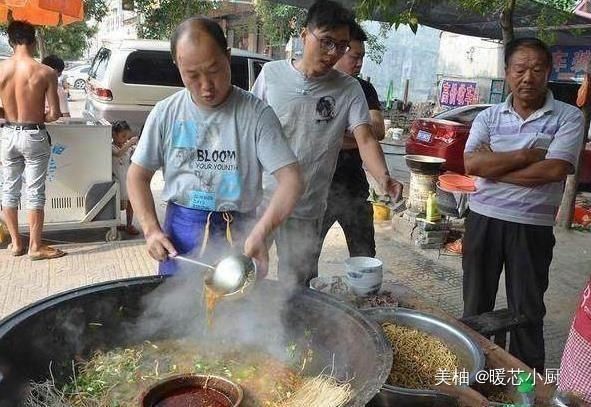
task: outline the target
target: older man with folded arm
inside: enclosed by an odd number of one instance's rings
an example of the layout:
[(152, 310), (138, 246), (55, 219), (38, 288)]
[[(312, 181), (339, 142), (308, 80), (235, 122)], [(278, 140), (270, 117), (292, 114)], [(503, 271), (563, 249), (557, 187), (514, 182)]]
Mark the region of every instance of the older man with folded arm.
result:
[(543, 331), (543, 319), (545, 314), (544, 295), (549, 283), (549, 271), (555, 241), (553, 227), (567, 175), (573, 173), (579, 157), (584, 129), (583, 116), (577, 108), (555, 100), (547, 85), (553, 59), (546, 45), (538, 39), (522, 38), (508, 44), (505, 51), (506, 79), (512, 92), (504, 103), (496, 105), (480, 113), (474, 122), (465, 149), (465, 167), (468, 174), (477, 176), (477, 190), (471, 197), (464, 241), (463, 276), (464, 316), (470, 316), (494, 310), (500, 275), (504, 267), (508, 307), (513, 313), (525, 315), (529, 322), (524, 326), (511, 331), (510, 352), (531, 367), (543, 373), (545, 358)]

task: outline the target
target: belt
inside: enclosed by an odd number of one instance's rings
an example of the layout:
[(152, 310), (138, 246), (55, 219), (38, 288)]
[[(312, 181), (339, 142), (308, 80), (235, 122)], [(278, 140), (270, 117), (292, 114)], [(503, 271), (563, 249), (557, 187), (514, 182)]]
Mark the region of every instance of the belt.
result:
[(46, 128), (45, 124), (23, 123), (16, 123), (7, 122), (2, 126), (17, 130), (42, 130)]

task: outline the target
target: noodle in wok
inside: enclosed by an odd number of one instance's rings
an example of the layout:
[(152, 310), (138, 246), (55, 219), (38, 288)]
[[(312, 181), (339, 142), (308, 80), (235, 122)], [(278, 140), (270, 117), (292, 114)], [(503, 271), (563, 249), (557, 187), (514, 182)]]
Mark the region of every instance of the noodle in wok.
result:
[(441, 371), (456, 372), (458, 368), (458, 360), (456, 355), (450, 351), (448, 347), (438, 339), (419, 330), (397, 325), (390, 322), (386, 322), (381, 325), (384, 332), (392, 347), (394, 356), (391, 372), (387, 383), (396, 386), (413, 389), (422, 389), (434, 387), (437, 382), (437, 373)]
[(171, 340), (154, 343), (149, 342), (130, 348), (119, 348), (106, 352), (98, 352), (88, 361), (77, 365), (70, 383), (58, 388), (53, 382), (33, 383), (25, 407), (51, 406), (56, 407), (136, 407), (137, 396), (157, 381), (178, 373), (193, 373), (217, 375), (227, 378), (241, 386), (244, 391), (244, 407), (343, 407), (352, 399), (351, 384), (340, 383), (331, 376), (321, 374), (313, 378), (304, 377), (297, 368), (254, 349), (241, 348), (240, 352), (221, 349), (207, 350), (190, 341)]

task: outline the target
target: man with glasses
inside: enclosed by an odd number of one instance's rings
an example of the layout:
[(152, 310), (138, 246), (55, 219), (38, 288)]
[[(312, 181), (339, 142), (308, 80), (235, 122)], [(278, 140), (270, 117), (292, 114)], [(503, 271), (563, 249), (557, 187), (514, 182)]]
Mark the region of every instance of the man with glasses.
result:
[[(346, 132), (333, 177), (328, 196), (328, 205), (325, 213), (320, 236), (319, 249), (329, 230), (335, 222), (339, 222), (344, 232), (350, 256), (363, 256), (374, 257), (376, 253), (375, 246), (372, 203), (368, 202), (369, 186), (358, 147), (354, 137), (350, 132)], [(360, 24), (356, 23), (351, 26), (349, 49), (335, 65), (335, 69), (357, 78), (362, 88), (368, 105), (373, 133), (376, 140), (382, 140), (385, 134), (384, 121), (378, 96), (374, 87), (368, 82), (358, 77), (362, 67), (365, 54), (364, 42), (368, 38)]]
[[(362, 88), (355, 78), (332, 68), (349, 49), (351, 25), (355, 24), (353, 14), (338, 3), (328, 0), (321, 0), (312, 5), (308, 13), (302, 36), (304, 47), (302, 59), (296, 61), (288, 60), (265, 63), (252, 91), (268, 103), (275, 111), (280, 120), (286, 137), (300, 163), (304, 176), (304, 193), (290, 218), (279, 227), (274, 234), (279, 260), (279, 278), (283, 283), (305, 285), (318, 274), (318, 263), (320, 234), (329, 188), (346, 130), (352, 133), (359, 147), (360, 154), (369, 171), (394, 201), (399, 200), (402, 190), (402, 185), (390, 177), (382, 151), (372, 132), (368, 107)], [(264, 177), (265, 196), (275, 190), (275, 183), (268, 177)]]

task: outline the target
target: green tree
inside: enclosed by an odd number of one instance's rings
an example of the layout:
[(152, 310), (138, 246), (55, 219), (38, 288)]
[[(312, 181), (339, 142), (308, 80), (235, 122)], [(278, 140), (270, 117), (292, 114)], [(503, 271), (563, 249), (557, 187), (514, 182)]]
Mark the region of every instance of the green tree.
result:
[[(390, 23), (396, 28), (401, 24), (407, 24), (415, 33), (420, 23), (419, 18), (415, 10), (418, 5), (428, 5), (439, 0), (361, 0), (357, 9), (358, 14), (361, 18), (370, 19), (378, 14), (381, 20)], [(471, 12), (475, 12), (485, 15), (498, 15), (503, 32), (503, 41), (506, 45), (514, 36), (513, 15), (517, 0), (456, 0), (456, 4), (462, 9)], [(563, 24), (571, 15), (570, 11), (575, 4), (577, 0), (538, 0), (542, 7), (535, 21), (539, 29), (540, 37), (551, 42), (553, 38), (553, 32), (544, 28)]]
[(387, 47), (383, 40), (387, 38), (388, 33), (391, 28), (390, 24), (385, 23), (381, 22), (379, 29), (378, 34), (372, 34), (366, 30), (366, 32), (368, 39), (366, 42), (366, 53), (367, 57), (377, 64), (381, 64), (383, 60), (384, 53), (387, 51)]
[(84, 21), (71, 24), (66, 26), (50, 27), (38, 27), (38, 51), (41, 58), (47, 55), (55, 54), (66, 60), (71, 59), (78, 59), (82, 56), (87, 45), (87, 41), (95, 35), (98, 29), (98, 23), (106, 16), (108, 9), (106, 4), (106, 0), (84, 0), (85, 16)]
[(168, 39), (174, 29), (180, 22), (186, 18), (197, 15), (205, 15), (209, 11), (216, 8), (217, 5), (215, 1), (175, 0), (161, 0), (157, 2), (153, 0), (135, 0), (135, 8), (138, 15), (138, 24), (137, 33), (139, 38), (152, 39)]
[[(285, 45), (290, 38), (299, 35), (303, 27), (306, 18), (307, 10), (302, 8), (281, 4), (271, 0), (255, 0), (255, 12), (257, 17), (259, 28), (267, 43), (273, 46), (280, 46)], [(367, 56), (378, 64), (382, 62), (383, 54), (387, 50), (383, 40), (387, 35), (390, 25), (382, 22), (378, 36), (368, 33), (367, 50)]]
[(271, 0), (255, 0), (254, 5), (259, 27), (267, 43), (272, 46), (283, 45), (293, 36), (299, 35), (303, 26), (306, 16), (306, 10), (302, 8), (281, 4)]

